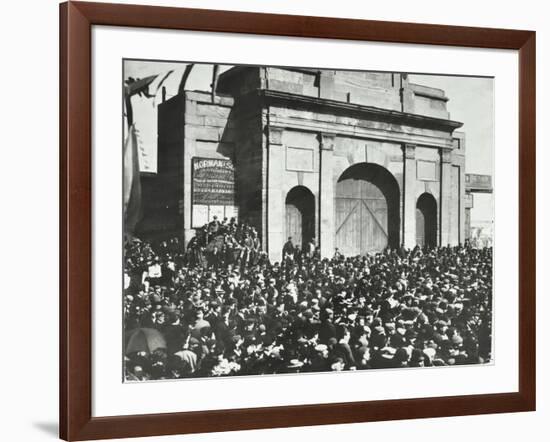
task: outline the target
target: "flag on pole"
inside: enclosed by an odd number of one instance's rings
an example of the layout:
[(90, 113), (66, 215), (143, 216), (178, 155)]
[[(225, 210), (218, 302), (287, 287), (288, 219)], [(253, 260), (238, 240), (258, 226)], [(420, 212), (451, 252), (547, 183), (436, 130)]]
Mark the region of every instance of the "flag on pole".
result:
[(138, 146), (136, 130), (133, 123), (129, 129), (127, 137), (125, 142), (123, 159), (124, 163), (123, 167), (124, 169), (123, 187), (124, 199), (124, 213), (125, 231), (127, 235), (133, 236), (135, 227), (141, 216), (141, 186), (138, 151)]
[(153, 95), (149, 93), (149, 87), (154, 80), (158, 77), (159, 74), (137, 79), (130, 77), (126, 80), (125, 93), (127, 96), (131, 96), (135, 95), (144, 96), (147, 98), (153, 97)]

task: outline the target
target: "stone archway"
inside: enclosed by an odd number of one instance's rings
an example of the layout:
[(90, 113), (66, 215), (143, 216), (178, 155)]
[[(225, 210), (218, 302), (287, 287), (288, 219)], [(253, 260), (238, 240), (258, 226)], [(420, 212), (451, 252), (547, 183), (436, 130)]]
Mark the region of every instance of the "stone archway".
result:
[(433, 247), (437, 245), (437, 203), (434, 197), (428, 193), (422, 193), (417, 201), (416, 208), (416, 244), (422, 247), (426, 246)]
[(392, 174), (384, 167), (371, 163), (358, 163), (345, 170), (337, 181), (335, 192), (335, 245), (342, 254), (350, 256), (380, 251), (389, 246), (393, 248), (398, 247), (400, 218), (399, 211), (399, 186)]
[(295, 186), (287, 193), (285, 204), (285, 238), (291, 237), (294, 245), (303, 246), (315, 236), (315, 200), (314, 196), (310, 190), (303, 186)]

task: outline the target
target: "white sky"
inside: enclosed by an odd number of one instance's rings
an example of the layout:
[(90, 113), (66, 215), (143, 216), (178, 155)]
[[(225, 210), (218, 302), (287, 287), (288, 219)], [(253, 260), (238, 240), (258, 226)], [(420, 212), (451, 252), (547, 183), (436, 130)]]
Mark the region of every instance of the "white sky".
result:
[[(465, 123), (460, 130), (466, 133), (466, 173), (493, 174), (494, 166), (494, 136), (493, 105), (494, 101), (493, 86), (493, 79), (487, 78), (413, 74), (409, 76), (410, 82), (443, 89), (449, 99), (447, 106), (451, 119)], [(157, 124), (157, 111), (156, 107), (161, 100), (160, 89), (154, 100), (135, 96), (132, 101), (134, 113), (134, 120), (139, 133), (140, 147), (142, 155), (141, 162), (141, 170), (156, 172)], [(166, 87), (168, 99), (176, 94), (180, 80), (187, 63), (148, 61), (126, 61), (124, 67), (124, 77), (142, 78), (151, 75), (159, 74), (159, 79), (170, 70), (175, 70), (162, 85)], [(196, 64), (187, 80), (186, 89), (209, 91), (212, 78), (212, 64)], [(472, 222), (493, 220), (493, 196), (485, 194), (474, 194), (474, 207), (471, 212)], [(154, 81), (148, 92), (155, 93), (158, 81)], [(220, 66), (220, 73), (230, 68), (232, 66)]]

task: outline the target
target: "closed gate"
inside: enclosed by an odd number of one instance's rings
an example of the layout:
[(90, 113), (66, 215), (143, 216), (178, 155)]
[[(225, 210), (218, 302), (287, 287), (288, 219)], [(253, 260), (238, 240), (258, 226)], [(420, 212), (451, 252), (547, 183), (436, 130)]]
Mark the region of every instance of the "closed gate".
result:
[(344, 172), (337, 183), (335, 201), (335, 245), (343, 255), (350, 256), (380, 251), (389, 246), (396, 247), (398, 243), (399, 219), (399, 193), (397, 184), (389, 172), (380, 166), (372, 164), (362, 163), (351, 167)]

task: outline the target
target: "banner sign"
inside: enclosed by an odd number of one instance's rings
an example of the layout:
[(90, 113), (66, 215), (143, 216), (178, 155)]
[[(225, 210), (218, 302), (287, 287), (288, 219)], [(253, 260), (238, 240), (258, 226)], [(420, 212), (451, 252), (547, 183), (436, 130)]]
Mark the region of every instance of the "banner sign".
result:
[(220, 221), (224, 218), (238, 217), (238, 210), (235, 200), (235, 171), (234, 166), (231, 160), (194, 157), (192, 161), (192, 226), (196, 228), (200, 227), (211, 221), (216, 216)]
[(192, 200), (193, 204), (208, 205), (219, 205), (224, 206), (226, 205), (235, 206), (235, 169), (231, 160), (202, 158), (194, 157), (192, 163), (192, 187), (193, 191)]

